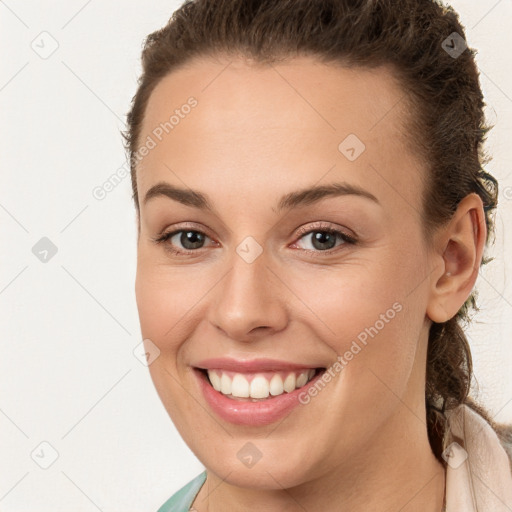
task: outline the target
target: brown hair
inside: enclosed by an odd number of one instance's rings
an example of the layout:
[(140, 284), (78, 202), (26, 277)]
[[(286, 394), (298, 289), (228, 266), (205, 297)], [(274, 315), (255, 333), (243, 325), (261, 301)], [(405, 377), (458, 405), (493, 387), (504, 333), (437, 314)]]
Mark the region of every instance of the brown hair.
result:
[[(172, 16), (167, 25), (146, 37), (142, 57), (143, 70), (128, 118), (128, 128), (124, 135), (131, 162), (133, 197), (138, 211), (135, 156), (145, 110), (151, 93), (162, 78), (195, 57), (224, 55), (251, 58), (254, 62), (265, 64), (296, 56), (313, 56), (323, 63), (338, 63), (350, 67), (391, 66), (405, 93), (404, 99), (409, 107), (407, 142), (429, 165), (422, 208), (427, 239), (434, 228), (447, 222), (465, 196), (475, 191), (483, 200), (487, 229), (487, 243), (493, 230), (492, 213), (497, 204), (498, 182), (482, 168), (491, 159), (483, 153), (483, 142), (490, 127), (484, 124), (483, 97), (479, 82), (474, 50), (467, 48), (459, 55), (448, 52), (449, 48), (465, 48), (465, 33), (454, 10), (434, 0), (277, 0), (192, 0), (184, 3)], [(432, 323), (429, 335), (425, 393), (428, 433), (433, 452), (443, 464), (441, 443), (445, 427), (445, 411), (465, 402), (484, 416), (499, 433), (502, 427), (492, 422), (488, 414), (468, 397), (472, 375), (471, 352), (460, 322), (468, 320), (468, 309), (477, 307), (473, 293), (455, 317), (444, 323)], [(455, 31), (461, 38), (456, 43), (452, 37)]]

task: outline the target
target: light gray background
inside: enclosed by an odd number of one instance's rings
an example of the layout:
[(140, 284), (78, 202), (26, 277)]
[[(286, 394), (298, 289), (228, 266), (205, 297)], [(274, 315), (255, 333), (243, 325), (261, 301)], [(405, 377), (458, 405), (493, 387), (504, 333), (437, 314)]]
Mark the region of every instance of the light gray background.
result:
[[(126, 163), (120, 134), (140, 70), (139, 59), (142, 40), (148, 33), (163, 26), (179, 3), (175, 1), (33, 1), (0, 1), (0, 63), (1, 146), (0, 203), (0, 320), (1, 324), (0, 389), (0, 510), (42, 512), (77, 511), (155, 511), (167, 497), (201, 471), (203, 467), (180, 439), (158, 398), (147, 369), (132, 353), (141, 340), (134, 295), (136, 248), (135, 218), (128, 176), (101, 201), (91, 193)], [(492, 251), (495, 261), (487, 266), (478, 280), (481, 310), (469, 331), (481, 398), (499, 421), (512, 421), (512, 294), (510, 289), (512, 214), (512, 75), (510, 68), (512, 5), (510, 1), (457, 0), (450, 3), (461, 15), (470, 46), (476, 47), (489, 120), (497, 125), (490, 133), (487, 148), (494, 158), (487, 168), (500, 179), (501, 188), (496, 243)], [(42, 237), (48, 237), (59, 251), (44, 264), (31, 251)], [(52, 451), (47, 442), (60, 454), (48, 470), (39, 467), (52, 461)], [(56, 43), (59, 47), (50, 57), (43, 57)]]

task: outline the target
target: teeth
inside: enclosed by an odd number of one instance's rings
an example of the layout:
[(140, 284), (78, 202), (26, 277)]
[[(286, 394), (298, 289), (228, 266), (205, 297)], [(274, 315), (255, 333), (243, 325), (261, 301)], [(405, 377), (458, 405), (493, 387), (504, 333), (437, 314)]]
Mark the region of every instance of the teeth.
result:
[(269, 396), (269, 392), (270, 386), (268, 381), (265, 377), (261, 376), (256, 376), (252, 381), (250, 385), (250, 394), (251, 398), (266, 398)]
[(223, 373), (220, 380), (221, 387), (220, 391), (221, 393), (226, 395), (231, 394), (232, 386), (232, 381), (229, 376)]
[(250, 386), (247, 380), (240, 374), (236, 374), (232, 379), (231, 390), (231, 394), (236, 397), (246, 398), (249, 397)]
[(296, 389), (296, 378), (294, 374), (289, 374), (285, 379), (283, 384), (284, 390), (285, 391), (289, 393)]
[(308, 373), (310, 372), (304, 372), (300, 374), (296, 381), (296, 387), (298, 388), (303, 386), (307, 383), (308, 377)]
[(219, 376), (218, 376), (216, 372), (208, 372), (211, 384), (216, 391), (221, 391), (221, 380)]
[(209, 370), (207, 371), (210, 382), (213, 388), (225, 395), (238, 398), (243, 398), (264, 399), (273, 396), (278, 396), (285, 392), (289, 393), (305, 385), (315, 374), (315, 369), (310, 369), (297, 372), (266, 372), (265, 375), (259, 374), (245, 374), (230, 372), (225, 372), (221, 370)]
[(276, 374), (272, 378), (270, 382), (270, 387), (269, 385), (271, 395), (276, 396), (282, 394), (284, 391), (283, 382), (281, 376)]

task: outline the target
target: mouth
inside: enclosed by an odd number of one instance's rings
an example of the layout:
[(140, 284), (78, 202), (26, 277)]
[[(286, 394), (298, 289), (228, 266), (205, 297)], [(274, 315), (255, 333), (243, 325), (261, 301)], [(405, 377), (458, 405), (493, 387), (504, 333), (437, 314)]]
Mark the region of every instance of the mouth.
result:
[(205, 401), (206, 410), (211, 410), (218, 418), (235, 425), (254, 427), (261, 427), (280, 421), (295, 409), (305, 404), (304, 396), (308, 396), (309, 388), (317, 385), (317, 381), (326, 373), (328, 367), (317, 367), (294, 363), (283, 360), (269, 359), (239, 360), (227, 357), (203, 360), (191, 367), (196, 378), (199, 389)]
[(213, 389), (227, 398), (237, 401), (252, 402), (268, 401), (287, 393), (291, 393), (308, 385), (311, 381), (327, 369), (319, 366), (319, 368), (304, 368), (297, 370), (282, 370), (247, 372), (238, 372), (217, 368), (208, 369), (196, 368), (204, 377), (206, 381)]

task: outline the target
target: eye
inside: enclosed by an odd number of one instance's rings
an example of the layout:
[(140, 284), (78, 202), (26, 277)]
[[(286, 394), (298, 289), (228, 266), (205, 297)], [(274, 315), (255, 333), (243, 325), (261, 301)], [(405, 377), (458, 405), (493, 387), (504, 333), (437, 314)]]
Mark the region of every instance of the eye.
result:
[(182, 229), (180, 230), (176, 230), (159, 235), (151, 240), (158, 244), (165, 244), (167, 250), (168, 250), (175, 254), (189, 254), (198, 250), (204, 247), (207, 240), (212, 240), (207, 235), (200, 231), (191, 229)]
[[(330, 252), (338, 246), (347, 244), (355, 244), (357, 239), (343, 231), (334, 228), (330, 225), (321, 225), (315, 227), (303, 228), (299, 230), (300, 240), (306, 241), (306, 247), (299, 247), (307, 251), (320, 252)], [(299, 245), (296, 241), (294, 245)]]
[[(330, 253), (335, 251), (337, 247), (347, 244), (356, 244), (358, 239), (339, 229), (334, 228), (329, 224), (321, 224), (316, 226), (311, 226), (299, 229), (298, 236), (298, 241), (292, 245), (309, 252), (319, 252)], [(194, 229), (176, 229), (166, 233), (162, 233), (151, 240), (158, 244), (164, 244), (166, 250), (177, 255), (190, 255), (209, 245), (212, 245), (216, 243), (211, 238), (201, 231)], [(302, 247), (299, 243), (302, 240), (306, 241), (306, 247)], [(211, 241), (208, 245), (207, 241)]]

